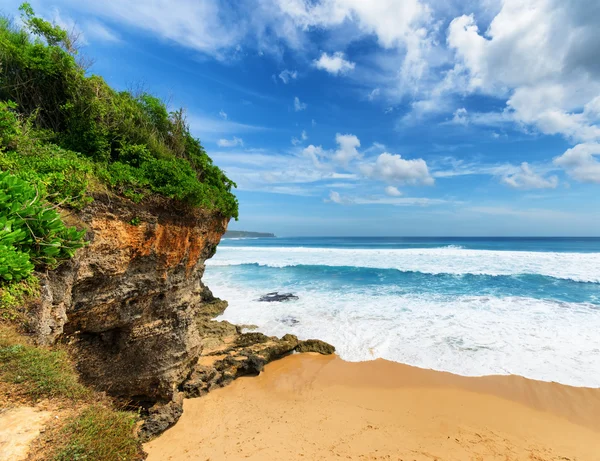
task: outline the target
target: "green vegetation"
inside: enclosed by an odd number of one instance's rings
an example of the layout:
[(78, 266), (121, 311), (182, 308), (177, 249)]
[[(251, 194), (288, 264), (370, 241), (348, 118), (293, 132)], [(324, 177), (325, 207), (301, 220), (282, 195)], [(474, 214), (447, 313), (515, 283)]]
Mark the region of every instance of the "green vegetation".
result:
[(20, 310), (26, 304), (28, 300), (38, 296), (39, 294), (39, 282), (36, 277), (31, 276), (18, 282), (0, 284), (0, 320), (15, 321), (20, 318)]
[(134, 434), (134, 429), (136, 422), (136, 417), (133, 413), (116, 411), (100, 405), (93, 405), (86, 408), (66, 425), (60, 433), (61, 440), (50, 458), (54, 461), (92, 460), (97, 461), (117, 461), (138, 459), (139, 451), (139, 443)]
[(84, 245), (83, 236), (85, 232), (65, 225), (55, 207), (50, 204), (35, 186), (7, 172), (0, 172), (0, 280), (17, 282), (32, 275), (34, 267), (44, 267), (55, 268), (61, 261), (71, 258), (76, 250)]
[(32, 402), (36, 402), (42, 399), (57, 399), (76, 411), (75, 416), (51, 430), (44, 436), (47, 440), (43, 447), (43, 458), (55, 461), (79, 460), (94, 461), (131, 461), (143, 459), (141, 455), (141, 445), (135, 434), (135, 427), (139, 417), (134, 413), (115, 410), (112, 404), (105, 396), (96, 393), (79, 383), (78, 374), (66, 350), (62, 349), (51, 349), (30, 344), (25, 337), (16, 333), (12, 327), (0, 325), (0, 387), (10, 386), (8, 395), (13, 397), (21, 405), (23, 398)]
[(53, 202), (79, 208), (90, 202), (89, 189), (100, 183), (131, 200), (140, 201), (154, 193), (190, 205), (221, 212), (224, 216), (238, 218), (238, 203), (231, 191), (235, 184), (214, 164), (197, 139), (191, 135), (183, 110), (169, 111), (161, 100), (145, 92), (137, 94), (111, 89), (100, 76), (88, 76), (77, 60), (77, 51), (66, 31), (37, 17), (28, 3), (20, 7), (24, 28), (18, 28), (6, 18), (0, 20), (0, 130), (0, 169), (8, 170), (29, 181), (44, 185)]
[(62, 350), (52, 350), (27, 344), (22, 337), (15, 334), (7, 327), (0, 327), (0, 381), (18, 386), (19, 393), (35, 401), (44, 398), (59, 398), (80, 399), (90, 395), (90, 391), (79, 383), (77, 373), (66, 352)]

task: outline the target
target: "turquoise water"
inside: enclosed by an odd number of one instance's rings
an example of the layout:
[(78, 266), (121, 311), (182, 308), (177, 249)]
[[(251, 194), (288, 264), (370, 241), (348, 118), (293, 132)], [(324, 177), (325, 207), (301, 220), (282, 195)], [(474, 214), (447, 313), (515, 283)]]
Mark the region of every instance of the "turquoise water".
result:
[[(380, 357), (404, 363), (467, 375), (511, 374), (581, 386), (600, 387), (600, 238), (517, 239), (500, 238), (278, 238), (224, 240), (213, 259), (208, 262), (205, 281), (215, 294), (231, 302), (223, 317), (236, 323), (254, 324), (267, 334), (281, 335), (290, 332), (302, 338), (317, 337), (333, 343), (343, 358), (349, 360), (368, 360)], [(256, 302), (261, 295), (270, 291), (293, 292), (300, 297), (299, 301), (271, 304)]]

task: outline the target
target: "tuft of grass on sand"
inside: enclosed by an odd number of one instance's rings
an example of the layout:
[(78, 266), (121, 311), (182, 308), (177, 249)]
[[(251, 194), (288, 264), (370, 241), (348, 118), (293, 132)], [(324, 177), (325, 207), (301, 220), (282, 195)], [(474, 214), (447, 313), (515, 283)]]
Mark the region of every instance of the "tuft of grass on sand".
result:
[(130, 412), (117, 411), (98, 404), (94, 404), (85, 408), (68, 422), (59, 433), (59, 441), (49, 459), (53, 461), (72, 461), (76, 460), (97, 461), (118, 461), (142, 459), (140, 455), (140, 444), (134, 433), (137, 418), (135, 414)]
[(14, 385), (20, 394), (34, 401), (44, 398), (65, 398), (75, 400), (83, 399), (90, 396), (90, 391), (79, 382), (77, 373), (65, 350), (33, 346), (25, 341), (23, 337), (16, 334), (9, 327), (0, 327), (0, 381)]

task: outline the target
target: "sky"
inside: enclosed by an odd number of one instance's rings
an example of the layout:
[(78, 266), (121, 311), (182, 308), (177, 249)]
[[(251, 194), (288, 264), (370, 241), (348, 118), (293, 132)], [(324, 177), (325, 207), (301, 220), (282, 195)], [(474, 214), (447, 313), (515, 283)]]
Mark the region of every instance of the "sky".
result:
[[(117, 89), (142, 88), (168, 101), (171, 108), (184, 107), (191, 127), (215, 162), (236, 182), (241, 217), (229, 225), (231, 229), (271, 232), (283, 236), (600, 236), (600, 1), (572, 0), (105, 0), (97, 3), (78, 0), (32, 1), (36, 13), (77, 33), (82, 55), (94, 60), (88, 72), (101, 75)], [(17, 17), (18, 1), (3, 0), (2, 13)]]

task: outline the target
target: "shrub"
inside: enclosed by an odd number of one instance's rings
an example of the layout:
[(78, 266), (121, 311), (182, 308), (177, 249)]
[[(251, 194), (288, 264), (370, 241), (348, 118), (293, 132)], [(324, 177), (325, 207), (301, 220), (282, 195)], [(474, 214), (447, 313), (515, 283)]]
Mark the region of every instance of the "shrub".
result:
[[(137, 95), (124, 91), (115, 91), (99, 76), (87, 76), (75, 59), (76, 53), (67, 33), (58, 26), (37, 17), (27, 3), (20, 8), (25, 29), (16, 28), (6, 19), (0, 19), (0, 61), (2, 65), (0, 76), (0, 128), (9, 127), (0, 138), (0, 148), (35, 157), (43, 151), (42, 162), (28, 161), (26, 168), (41, 173), (50, 194), (76, 198), (68, 205), (81, 207), (86, 204), (79, 201), (90, 175), (89, 165), (70, 154), (76, 152), (90, 159), (95, 168), (94, 176), (129, 198), (140, 201), (149, 193), (155, 193), (196, 206), (218, 211), (228, 217), (238, 217), (238, 203), (231, 191), (235, 184), (213, 163), (198, 140), (192, 136), (183, 109), (170, 111), (161, 100), (147, 93)], [(46, 133), (48, 139), (31, 141), (31, 133)], [(52, 165), (48, 158), (54, 154), (62, 160)], [(31, 124), (26, 131), (19, 118)], [(45, 151), (43, 145), (53, 142)]]
[(55, 268), (62, 260), (71, 258), (77, 249), (85, 245), (83, 239), (84, 231), (78, 231), (73, 227), (67, 227), (54, 207), (45, 201), (39, 190), (27, 182), (7, 172), (0, 172), (0, 249), (0, 280), (11, 281), (19, 281), (31, 274), (34, 266)]

